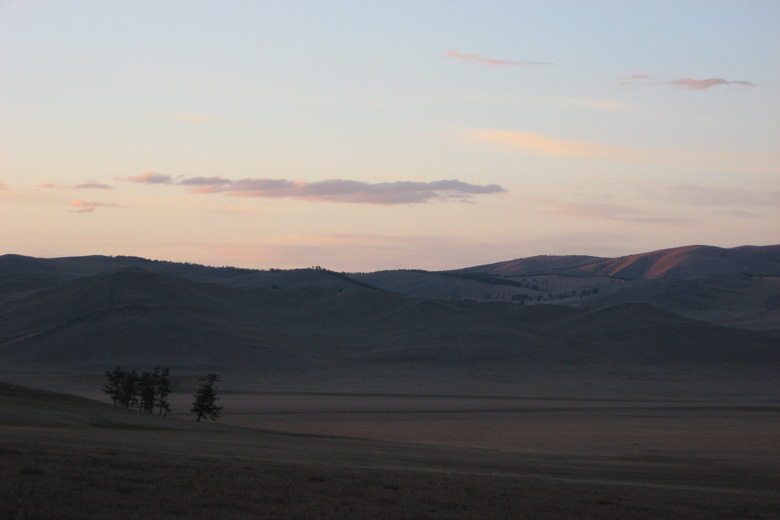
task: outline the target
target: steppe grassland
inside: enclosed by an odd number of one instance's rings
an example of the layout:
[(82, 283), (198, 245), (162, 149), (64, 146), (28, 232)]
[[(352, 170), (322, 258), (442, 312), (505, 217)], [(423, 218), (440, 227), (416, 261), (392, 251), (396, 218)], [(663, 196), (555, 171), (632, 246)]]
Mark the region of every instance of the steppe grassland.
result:
[[(4, 518), (212, 518), (216, 516), (238, 518), (520, 518), (733, 518), (738, 517), (773, 518), (780, 488), (777, 450), (751, 444), (762, 435), (765, 441), (777, 433), (777, 408), (746, 407), (721, 425), (734, 430), (734, 425), (744, 421), (759, 434), (741, 438), (729, 453), (724, 453), (724, 438), (703, 434), (700, 411), (669, 408), (666, 426), (648, 431), (642, 443), (655, 437), (652, 449), (616, 452), (608, 444), (622, 436), (619, 430), (606, 434), (594, 425), (592, 434), (553, 436), (546, 449), (538, 443), (502, 449), (444, 447), (425, 425), (476, 424), (473, 410), (441, 422), (444, 397), (415, 403), (418, 413), (406, 416), (406, 427), (418, 427), (416, 443), (368, 441), (308, 434), (290, 435), (229, 426), (223, 423), (196, 424), (193, 420), (162, 419), (76, 399), (41, 398), (23, 399), (0, 396), (5, 414), (0, 419), (0, 516)], [(299, 412), (312, 405), (344, 414), (346, 407), (357, 413), (367, 400), (323, 396), (303, 398), (297, 393), (280, 405)], [(376, 405), (377, 415), (362, 413), (352, 414), (363, 418), (363, 428), (379, 438), (389, 422), (377, 421), (383, 409), (400, 408), (397, 402)], [(548, 416), (538, 434), (564, 430), (576, 413), (564, 410)], [(676, 431), (682, 431), (686, 420), (695, 435), (683, 444), (699, 443), (699, 452), (686, 455), (680, 446), (668, 443)], [(645, 412), (621, 408), (624, 426)], [(596, 426), (600, 412), (582, 414), (578, 428), (589, 415)], [(762, 461), (751, 450), (765, 450)], [(316, 413), (302, 416), (317, 423)], [(628, 429), (623, 436), (624, 443), (632, 438)], [(664, 415), (663, 406), (653, 413)]]

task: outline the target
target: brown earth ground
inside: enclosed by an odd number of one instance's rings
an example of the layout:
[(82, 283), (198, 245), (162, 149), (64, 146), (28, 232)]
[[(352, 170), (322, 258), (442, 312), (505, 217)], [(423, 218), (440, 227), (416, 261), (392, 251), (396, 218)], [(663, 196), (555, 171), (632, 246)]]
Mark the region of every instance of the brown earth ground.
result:
[[(617, 386), (581, 384), (546, 392), (535, 385), (486, 385), (478, 382), (456, 388), (441, 384), (383, 387), (339, 392), (320, 383), (292, 388), (279, 384), (254, 385), (250, 380), (222, 387), (223, 418), (218, 423), (195, 423), (187, 412), (190, 398), (184, 390), (173, 397), (174, 415), (164, 419), (82, 399), (0, 385), (0, 518), (607, 518), (777, 518), (780, 495), (780, 406), (772, 380), (753, 384), (719, 381), (691, 383), (623, 383)], [(94, 389), (99, 379), (65, 377), (58, 384), (70, 381), (72, 391), (106, 401)], [(31, 377), (5, 374), (5, 380)]]

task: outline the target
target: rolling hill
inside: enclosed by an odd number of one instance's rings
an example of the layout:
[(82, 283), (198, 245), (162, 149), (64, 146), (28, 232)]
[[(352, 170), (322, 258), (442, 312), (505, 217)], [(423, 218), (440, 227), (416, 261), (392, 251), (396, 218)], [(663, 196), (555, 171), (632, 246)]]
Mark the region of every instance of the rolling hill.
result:
[(627, 303), (646, 303), (682, 316), (721, 325), (759, 330), (780, 330), (780, 246), (746, 246), (728, 249), (705, 246), (689, 246), (610, 259), (585, 256), (539, 256), (439, 273), (412, 271), (389, 271), (360, 275), (362, 281), (394, 292), (430, 298), (521, 301), (526, 304), (552, 303), (581, 307), (585, 306), (604, 307)]
[(582, 256), (564, 256), (558, 257), (540, 256), (467, 268), (459, 271), (473, 273), (482, 272), (502, 276), (535, 276), (555, 274), (573, 276), (602, 276), (630, 280), (669, 279), (694, 279), (718, 276), (780, 276), (780, 245), (766, 246), (744, 246), (728, 249), (709, 246), (694, 245), (615, 258), (602, 258)]
[(683, 280), (643, 280), (624, 284), (620, 291), (598, 295), (572, 302), (574, 306), (604, 308), (627, 303), (642, 303), (662, 308), (675, 314), (720, 325), (755, 330), (780, 330), (780, 277), (728, 277), (722, 276), (710, 278)]
[(648, 305), (622, 305), (599, 309), (543, 305), (529, 306), (500, 302), (447, 301), (413, 298), (371, 288), (349, 291), (319, 287), (275, 289), (237, 287), (197, 282), (131, 267), (52, 285), (0, 304), (0, 361), (6, 369), (100, 371), (117, 364), (137, 366), (160, 364), (187, 371), (212, 370), (249, 373), (324, 370), (347, 373), (353, 370), (382, 367), (395, 369), (446, 368), (473, 372), (485, 367), (498, 367), (504, 370), (528, 370), (537, 367), (625, 364), (641, 366), (689, 365), (706, 366), (779, 366), (780, 356), (776, 335), (721, 327), (681, 317)]
[(198, 282), (237, 287), (322, 287), (347, 291), (352, 291), (364, 288), (366, 284), (343, 274), (317, 267), (285, 270), (278, 269), (262, 270), (227, 267), (212, 267), (194, 264), (152, 260), (126, 256), (92, 256), (45, 259), (10, 254), (0, 256), (0, 288), (6, 297), (46, 286), (130, 267)]

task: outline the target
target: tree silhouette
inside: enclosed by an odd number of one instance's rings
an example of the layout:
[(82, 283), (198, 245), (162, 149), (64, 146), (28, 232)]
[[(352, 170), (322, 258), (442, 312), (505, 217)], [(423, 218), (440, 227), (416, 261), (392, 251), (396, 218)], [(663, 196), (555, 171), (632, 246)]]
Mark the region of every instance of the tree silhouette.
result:
[(155, 405), (156, 389), (157, 380), (159, 369), (157, 369), (154, 374), (147, 372), (143, 372), (139, 378), (138, 383), (138, 393), (140, 398), (139, 409), (144, 412), (151, 413)]
[(218, 399), (216, 395), (215, 385), (218, 381), (218, 376), (215, 374), (209, 374), (197, 380), (202, 383), (194, 395), (194, 399), (191, 411), (197, 414), (196, 422), (205, 417), (214, 420), (220, 416), (223, 407), (214, 404)]
[(137, 371), (134, 369), (128, 372), (124, 372), (120, 388), (118, 403), (129, 408), (135, 407), (139, 405), (138, 395), (139, 389), (139, 376)]
[(114, 370), (104, 372), (108, 381), (103, 386), (103, 390), (112, 400), (115, 405), (120, 401), (122, 393), (122, 386), (125, 373), (118, 365)]
[(168, 367), (161, 368), (155, 366), (155, 375), (157, 376), (156, 383), (156, 403), (155, 403), (159, 410), (158, 415), (163, 415), (163, 410), (165, 413), (165, 417), (170, 411), (170, 405), (166, 398), (172, 391), (170, 379), (170, 371)]
[(136, 370), (127, 371), (118, 366), (114, 370), (105, 372), (107, 380), (102, 389), (110, 397), (114, 404), (122, 405), (129, 408), (138, 407), (141, 412), (153, 413), (155, 406), (159, 411), (159, 415), (168, 414), (170, 407), (167, 397), (172, 391), (170, 379), (170, 368), (155, 367), (152, 373), (146, 371), (139, 374)]

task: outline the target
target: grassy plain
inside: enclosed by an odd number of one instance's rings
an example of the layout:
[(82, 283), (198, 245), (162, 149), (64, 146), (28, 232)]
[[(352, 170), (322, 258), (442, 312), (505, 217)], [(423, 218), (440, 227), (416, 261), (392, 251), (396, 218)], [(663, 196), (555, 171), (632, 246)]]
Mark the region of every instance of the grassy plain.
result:
[(527, 388), (492, 387), (497, 393), (478, 392), (480, 384), (459, 393), (386, 392), (345, 392), (280, 389), (259, 391), (246, 384), (223, 391), (224, 419), (216, 423), (195, 423), (186, 413), (187, 393), (174, 396), (174, 417), (158, 418), (71, 396), (0, 384), (0, 518), (514, 518), (777, 518), (780, 489), (780, 411), (777, 401), (751, 387), (697, 386), (681, 397), (679, 387), (664, 393), (655, 385), (635, 386), (608, 400), (599, 391), (535, 395)]

